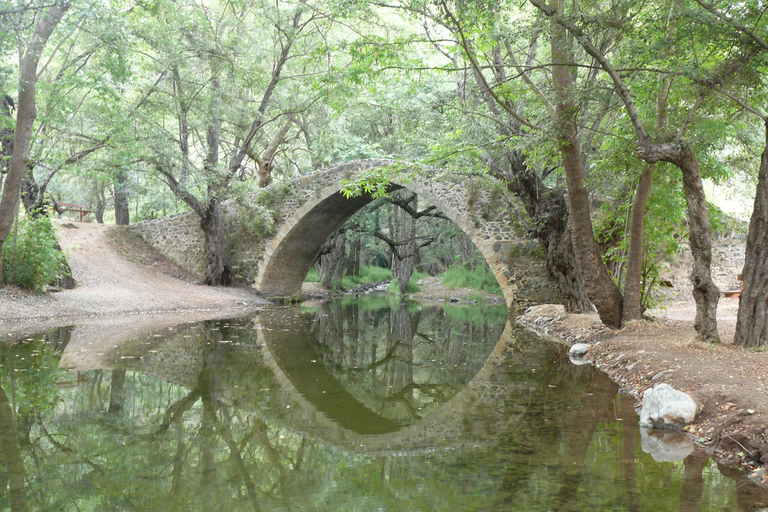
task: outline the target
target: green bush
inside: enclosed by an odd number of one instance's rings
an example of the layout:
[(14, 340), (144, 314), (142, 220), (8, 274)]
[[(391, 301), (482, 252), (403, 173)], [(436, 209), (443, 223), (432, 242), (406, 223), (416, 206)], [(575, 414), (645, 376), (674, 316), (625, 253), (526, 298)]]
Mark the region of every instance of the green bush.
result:
[(360, 269), (360, 275), (356, 276), (344, 276), (342, 282), (342, 288), (354, 288), (357, 284), (376, 283), (387, 281), (392, 278), (391, 270), (388, 268), (372, 266), (362, 266)]
[(442, 277), (444, 285), (450, 288), (468, 288), (486, 291), (498, 295), (502, 295), (502, 291), (495, 277), (490, 271), (487, 265), (479, 265), (473, 269), (460, 266), (454, 266), (450, 268), (444, 273)]
[(44, 290), (45, 285), (52, 283), (64, 276), (65, 258), (61, 251), (57, 249), (57, 239), (52, 224), (46, 216), (41, 218), (22, 218), (19, 223), (17, 234), (9, 237), (3, 245), (3, 264), (4, 280), (6, 284), (12, 284), (22, 288), (40, 292)]
[(248, 204), (243, 202), (238, 204), (238, 209), (234, 221), (237, 226), (246, 233), (256, 238), (260, 238), (268, 236), (272, 234), (274, 230), (275, 218), (275, 212), (268, 207), (258, 204)]

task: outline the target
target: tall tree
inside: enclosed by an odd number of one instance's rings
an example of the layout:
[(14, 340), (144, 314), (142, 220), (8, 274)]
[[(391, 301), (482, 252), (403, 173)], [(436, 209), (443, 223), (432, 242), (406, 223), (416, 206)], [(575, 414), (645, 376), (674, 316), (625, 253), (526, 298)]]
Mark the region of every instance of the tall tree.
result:
[(2, 265), (2, 247), (11, 229), (19, 207), (21, 185), (29, 160), (29, 150), (33, 125), (36, 115), (35, 93), (38, 75), (38, 66), (43, 51), (49, 38), (70, 7), (68, 2), (57, 1), (45, 10), (41, 9), (32, 36), (19, 62), (19, 82), (16, 123), (14, 137), (12, 157), (0, 200), (0, 284), (3, 280)]
[(688, 117), (682, 121), (675, 133), (658, 134), (655, 138), (650, 135), (637, 109), (630, 89), (605, 52), (593, 44), (588, 34), (568, 16), (541, 0), (530, 0), (531, 3), (569, 32), (589, 55), (595, 59), (612, 80), (616, 92), (623, 103), (635, 133), (637, 156), (651, 165), (662, 161), (671, 163), (681, 169), (686, 202), (688, 209), (689, 241), (694, 261), (691, 276), (694, 299), (696, 303), (696, 316), (694, 324), (699, 337), (705, 341), (719, 342), (716, 314), (720, 293), (711, 276), (711, 229), (699, 162), (693, 145), (683, 138), (694, 113), (702, 105), (702, 95), (694, 104)]
[[(747, 347), (762, 347), (768, 345), (768, 274), (765, 270), (768, 266), (768, 113), (755, 108), (754, 104), (760, 104), (765, 91), (752, 86), (748, 81), (741, 87), (742, 91), (723, 89), (723, 81), (713, 81), (710, 85), (728, 97), (747, 112), (757, 117), (762, 121), (765, 132), (765, 144), (761, 157), (757, 177), (756, 194), (748, 232), (744, 266), (742, 272), (743, 286), (738, 313), (734, 344)], [(762, 14), (763, 7), (751, 2), (742, 6), (722, 5), (695, 0), (699, 6), (717, 18), (720, 26), (737, 35), (737, 45), (746, 49), (741, 58), (749, 61), (744, 63), (745, 71), (764, 77), (765, 64), (768, 57), (768, 36), (763, 25), (753, 25), (751, 19)], [(749, 101), (748, 96), (756, 94), (756, 100)]]
[[(556, 99), (555, 110), (555, 118), (558, 142), (566, 175), (569, 209), (573, 222), (572, 238), (577, 262), (583, 278), (588, 295), (596, 307), (604, 324), (617, 329), (621, 324), (622, 318), (623, 298), (602, 260), (601, 252), (595, 238), (590, 212), (589, 195), (585, 185), (586, 175), (578, 131), (578, 113), (575, 103), (570, 40), (565, 29), (553, 20), (551, 27), (551, 51), (553, 64), (552, 73)], [(555, 12), (563, 13), (564, 7), (562, 0), (558, 0)]]
[[(233, 277), (227, 253), (226, 234), (221, 204), (232, 192), (233, 184), (249, 176), (247, 155), (254, 159), (261, 184), (270, 182), (278, 148), (291, 126), (289, 113), (303, 109), (303, 98), (285, 87), (285, 72), (293, 59), (301, 59), (323, 24), (324, 15), (302, 3), (274, 6), (266, 3), (251, 3), (246, 10), (233, 12), (225, 5), (212, 4), (203, 8), (192, 3), (181, 6), (182, 16), (177, 17), (179, 37), (168, 40), (169, 34), (160, 26), (146, 36), (157, 64), (169, 69), (170, 93), (175, 105), (160, 107), (175, 119), (179, 133), (173, 137), (165, 131), (165, 118), (150, 112), (144, 112), (150, 130), (160, 135), (160, 140), (151, 144), (146, 158), (175, 195), (200, 217), (200, 224), (205, 236), (205, 283), (213, 285), (231, 285)], [(259, 27), (262, 33), (269, 33), (273, 46), (260, 47), (257, 41), (234, 36), (234, 31)], [(281, 126), (260, 151), (254, 149), (264, 142), (264, 134), (275, 121)], [(206, 35), (203, 41), (191, 32), (205, 29)], [(200, 81), (199, 75), (204, 68), (208, 80)], [(171, 12), (178, 8), (167, 4), (165, 9)], [(305, 73), (313, 63), (303, 62)], [(249, 71), (244, 75), (240, 66), (246, 66)], [(188, 18), (198, 21), (190, 26)]]

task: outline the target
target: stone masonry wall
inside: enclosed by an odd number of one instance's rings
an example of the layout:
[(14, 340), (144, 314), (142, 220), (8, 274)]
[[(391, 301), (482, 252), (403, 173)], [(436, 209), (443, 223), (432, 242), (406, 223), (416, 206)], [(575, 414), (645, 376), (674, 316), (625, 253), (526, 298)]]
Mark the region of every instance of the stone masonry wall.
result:
[[(742, 284), (738, 278), (742, 271), (745, 259), (746, 239), (745, 235), (731, 232), (713, 239), (712, 244), (712, 263), (711, 270), (714, 282), (720, 288), (721, 292), (739, 290)], [(693, 259), (688, 243), (682, 243), (682, 252), (674, 259), (664, 263), (665, 269), (661, 274), (661, 278), (670, 281), (673, 286), (669, 293), (669, 298), (675, 300), (689, 300), (692, 296), (692, 285), (689, 278), (692, 267)]]

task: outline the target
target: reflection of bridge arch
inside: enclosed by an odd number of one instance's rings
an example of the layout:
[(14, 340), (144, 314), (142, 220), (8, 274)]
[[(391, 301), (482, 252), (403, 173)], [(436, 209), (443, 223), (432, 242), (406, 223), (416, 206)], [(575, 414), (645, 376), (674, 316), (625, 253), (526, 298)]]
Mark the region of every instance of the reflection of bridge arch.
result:
[[(526, 374), (529, 368), (543, 365), (550, 361), (557, 350), (554, 346), (538, 345), (524, 348), (515, 340), (520, 334), (519, 327), (508, 321), (500, 339), (481, 368), (462, 390), (429, 414), (410, 425), (401, 425), (394, 421), (379, 417), (342, 388), (333, 375), (323, 369), (323, 362), (317, 361), (317, 371), (300, 376), (307, 368), (295, 365), (295, 359), (310, 355), (300, 345), (312, 343), (313, 337), (307, 330), (298, 308), (278, 308), (264, 311), (254, 319), (255, 341), (219, 344), (212, 336), (189, 336), (190, 330), (180, 330), (164, 341), (128, 345), (129, 350), (114, 355), (120, 369), (134, 370), (195, 390), (203, 371), (212, 386), (210, 390), (216, 399), (247, 410), (253, 400), (254, 386), (230, 378), (231, 364), (237, 364), (242, 369), (265, 365), (271, 369), (270, 386), (272, 415), (290, 431), (349, 452), (375, 456), (423, 452), (435, 449), (457, 449), (468, 446), (494, 445), (502, 434), (520, 421), (526, 411), (526, 401), (531, 392), (527, 381), (508, 377), (508, 365), (513, 364)], [(323, 390), (330, 391), (329, 399), (324, 398)], [(378, 422), (371, 427), (374, 416)], [(220, 330), (216, 336), (225, 336)]]
[[(260, 313), (256, 321), (257, 339), (263, 351), (264, 360), (271, 368), (281, 389), (282, 400), (290, 409), (293, 430), (350, 452), (372, 455), (384, 455), (425, 451), (439, 447), (460, 448), (465, 445), (477, 446), (496, 442), (499, 428), (508, 428), (521, 411), (507, 409), (504, 398), (517, 394), (511, 387), (518, 385), (498, 377), (503, 354), (513, 345), (515, 332), (520, 330), (508, 321), (499, 341), (482, 367), (463, 389), (432, 413), (410, 425), (398, 426), (390, 420), (380, 417), (355, 400), (336, 392), (333, 384), (312, 370), (306, 371), (312, 364), (299, 368), (296, 361), (303, 356), (310, 357), (300, 348), (303, 341), (308, 341), (310, 336), (304, 327), (297, 309), (294, 315), (287, 315), (286, 309)], [(355, 428), (359, 424), (355, 418), (368, 422), (378, 418), (378, 427)], [(489, 410), (494, 420), (489, 422)], [(482, 417), (487, 421), (476, 421)]]
[[(256, 278), (256, 289), (264, 295), (275, 298), (295, 297), (322, 244), (355, 213), (373, 200), (368, 195), (347, 199), (341, 194), (342, 180), (354, 178), (362, 171), (394, 163), (388, 160), (365, 160), (348, 162), (314, 174), (302, 176), (291, 181), (297, 200), (287, 200), (281, 207), (280, 220), (271, 239), (267, 240)], [(510, 211), (493, 204), (490, 194), (481, 192), (474, 178), (430, 180), (422, 176), (416, 176), (409, 182), (392, 181), (390, 190), (407, 188), (434, 205), (447, 217), (466, 233), (487, 261), (502, 289), (508, 305), (512, 304), (514, 292), (507, 279), (509, 273), (506, 262), (511, 245), (522, 241), (511, 229)]]

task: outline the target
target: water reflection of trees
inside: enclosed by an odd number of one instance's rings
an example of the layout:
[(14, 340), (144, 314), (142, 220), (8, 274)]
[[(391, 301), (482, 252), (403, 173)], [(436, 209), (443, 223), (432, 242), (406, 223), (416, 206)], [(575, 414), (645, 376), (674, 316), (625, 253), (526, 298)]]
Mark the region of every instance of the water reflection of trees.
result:
[[(193, 328), (123, 355), (122, 367), (87, 372), (79, 385), (55, 366), (60, 353), (39, 338), (17, 346), (0, 346), (0, 491), (0, 507), (15, 510), (374, 510), (584, 510), (593, 503), (610, 503), (612, 510), (678, 509), (690, 512), (701, 510), (750, 510), (765, 505), (757, 487), (746, 482), (726, 487), (727, 478), (713, 479), (712, 462), (693, 455), (683, 463), (658, 467), (644, 464), (638, 449), (631, 398), (617, 395), (604, 378), (584, 368), (562, 365), (564, 353), (521, 339), (512, 344), (489, 383), (514, 392), (498, 396), (498, 407), (510, 412), (505, 422), (491, 424), (497, 416), (475, 411), (470, 431), (489, 436), (493, 443), (483, 447), (370, 457), (341, 452), (302, 434), (291, 432), (285, 415), (286, 404), (275, 399), (276, 382), (261, 364), (247, 324), (210, 324), (216, 330)], [(413, 359), (413, 375), (402, 369), (386, 370), (380, 378), (385, 383), (398, 382), (399, 393), (420, 379), (420, 364), (436, 353), (428, 349), (443, 342), (445, 317), (429, 320), (423, 311), (416, 320), (393, 337), (410, 341), (382, 340), (374, 353), (369, 345), (353, 346), (341, 336), (347, 356), (332, 361), (341, 368), (380, 362), (376, 369)], [(184, 385), (159, 380), (137, 370), (154, 363), (149, 356), (141, 360), (138, 353), (194, 354)], [(359, 338), (371, 330), (361, 319), (370, 315), (388, 332), (397, 332), (397, 310), (379, 314), (358, 311), (358, 315), (345, 314), (345, 334), (349, 318), (356, 323)], [(450, 343), (440, 361), (456, 364), (474, 359)], [(396, 348), (388, 358), (387, 347), (409, 346), (405, 357)], [(451, 329), (464, 333), (465, 326), (448, 321)], [(613, 468), (623, 471), (621, 480), (607, 470)]]
[(506, 311), (504, 307), (492, 312), (476, 309), (470, 319), (466, 310), (455, 308), (423, 307), (401, 303), (369, 308), (361, 307), (360, 301), (334, 301), (322, 304), (313, 318), (310, 329), (323, 362), (331, 369), (336, 377), (362, 402), (378, 414), (388, 418), (409, 422), (429, 413), (456, 393), (475, 375), (498, 340), (506, 323)]

